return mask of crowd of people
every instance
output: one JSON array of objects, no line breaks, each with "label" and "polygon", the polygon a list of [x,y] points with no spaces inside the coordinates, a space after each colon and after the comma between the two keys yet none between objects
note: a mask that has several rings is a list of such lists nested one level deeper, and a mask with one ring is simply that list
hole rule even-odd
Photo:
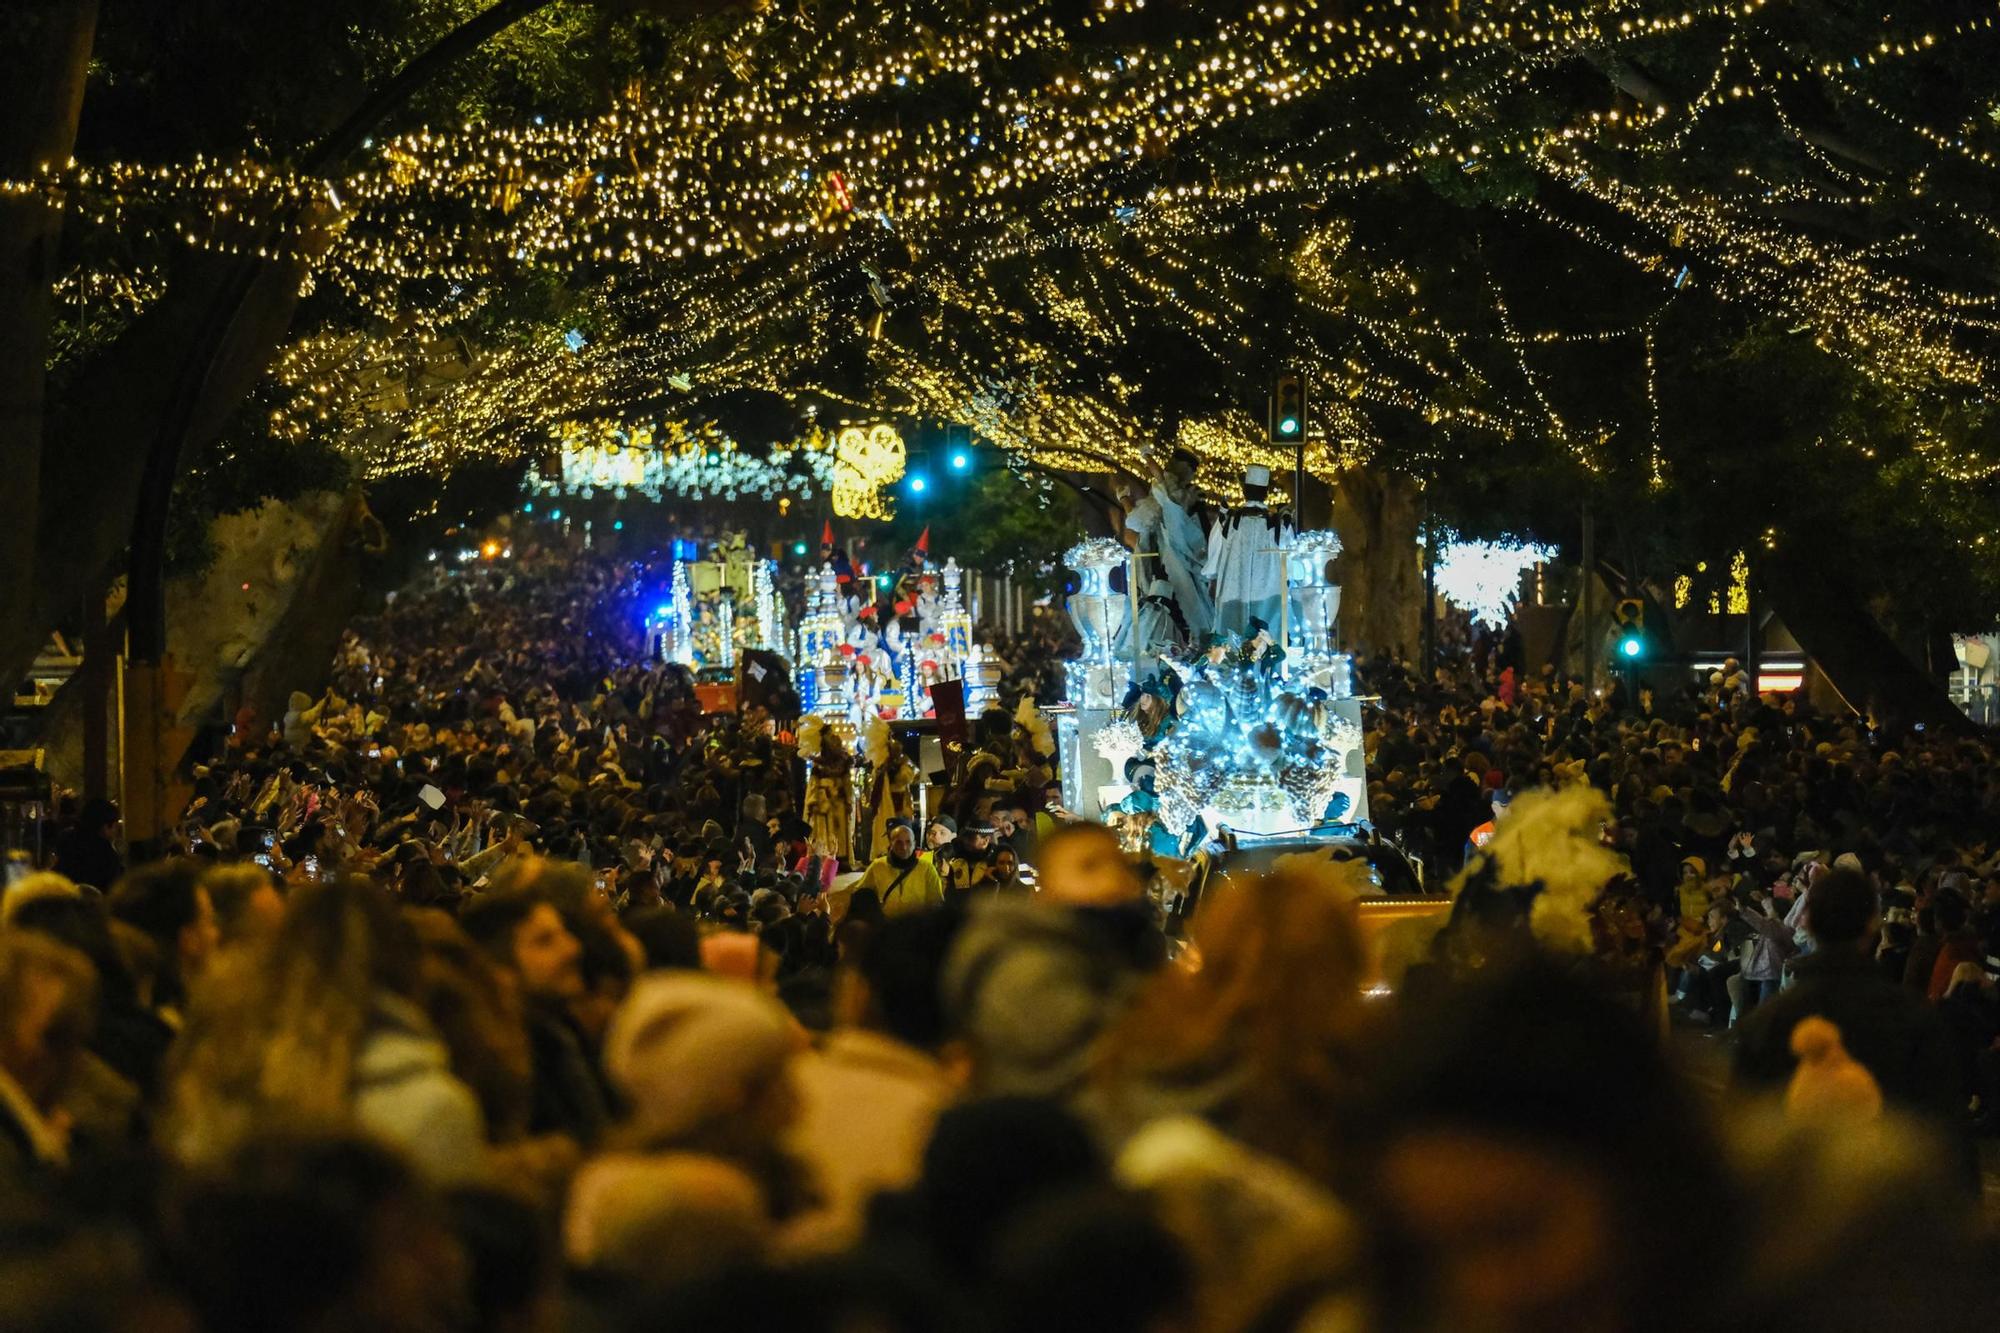
[{"label": "crowd of people", "polygon": [[[54,869],[8,886],[0,915],[0,1326],[25,1330],[892,1329],[1095,1330],[1826,1329],[1939,1326],[1993,1314],[1992,1245],[1962,1153],[1973,1094],[1990,1107],[1992,983],[1976,978],[2000,889],[2000,786],[1983,745],[1898,738],[1720,694],[1614,711],[1549,679],[1419,679],[1385,659],[1360,668],[1382,705],[1367,734],[1374,818],[1444,878],[1490,821],[1440,943],[1394,996],[1376,999],[1350,884],[1304,864],[1223,885],[1173,927],[1110,832],[1063,819],[1034,727],[1001,714],[937,819],[918,829],[885,780],[844,828],[826,776],[760,711],[704,716],[685,672],[650,661],[630,565],[526,550],[508,568],[434,573],[347,636],[327,690],[268,720],[241,713],[228,744],[203,757],[172,854],[127,867],[112,807],[86,804],[64,829]],[[1658,961],[1693,1016],[1743,1012],[1738,1098],[1701,1098],[1595,952],[1555,952],[1490,905],[1506,897],[1540,922],[1532,788],[1601,790],[1601,834],[1625,859],[1623,945]],[[1940,1102],[1932,1037],[1964,1092]]]}]

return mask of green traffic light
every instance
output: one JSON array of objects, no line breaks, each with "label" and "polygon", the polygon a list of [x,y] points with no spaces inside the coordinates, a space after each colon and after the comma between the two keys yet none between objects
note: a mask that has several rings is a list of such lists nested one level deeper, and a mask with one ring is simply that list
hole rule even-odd
[{"label": "green traffic light", "polygon": [[1643,648],[1642,642],[1637,636],[1628,635],[1621,639],[1619,647],[1622,654],[1628,658],[1636,658],[1640,656]]},{"label": "green traffic light", "polygon": [[1300,427],[1299,419],[1294,416],[1286,416],[1279,421],[1279,430],[1282,435],[1291,436],[1298,434]]}]

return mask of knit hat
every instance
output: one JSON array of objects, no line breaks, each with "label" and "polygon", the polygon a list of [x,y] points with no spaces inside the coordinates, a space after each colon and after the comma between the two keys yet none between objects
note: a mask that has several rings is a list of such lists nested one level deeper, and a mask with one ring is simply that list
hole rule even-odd
[{"label": "knit hat", "polygon": [[689,972],[659,972],[639,979],[612,1023],[604,1046],[604,1064],[611,1081],[632,1108],[632,1124],[648,1142],[661,1143],[684,1137],[713,1120],[740,1112],[758,1088],[779,1076],[797,1048],[796,1032],[782,1006],[740,981]]},{"label": "knit hat", "polygon": [[1042,904],[1002,901],[983,904],[955,939],[940,983],[946,1011],[971,1045],[982,1095],[1057,1096],[1082,1084],[1096,1038],[1119,1008],[1136,977],[1111,958],[1077,915]]},{"label": "knit hat", "polygon": [[1823,1017],[1810,1016],[1801,1020],[1791,1032],[1790,1047],[1799,1063],[1784,1096],[1787,1116],[1797,1119],[1869,1120],[1879,1116],[1883,1109],[1883,1094],[1872,1074],[1846,1051],[1839,1027]]},{"label": "knit hat", "polygon": [[760,942],[756,936],[741,932],[725,930],[706,935],[700,941],[701,965],[704,970],[716,976],[754,984],[758,979]]}]

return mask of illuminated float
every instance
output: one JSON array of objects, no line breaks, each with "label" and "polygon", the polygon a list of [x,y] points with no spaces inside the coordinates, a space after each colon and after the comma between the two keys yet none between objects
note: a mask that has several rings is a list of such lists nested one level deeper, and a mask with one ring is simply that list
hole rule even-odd
[{"label": "illuminated float", "polygon": [[647,627],[657,657],[695,669],[731,669],[744,649],[757,649],[784,654],[789,647],[782,599],[776,591],[776,562],[754,555],[740,533],[730,536],[707,561],[674,561],[668,597],[649,614]]},{"label": "illuminated float", "polygon": [[[880,717],[912,719],[930,716],[929,687],[948,681],[963,681],[966,713],[974,717],[998,696],[1000,664],[974,634],[972,618],[963,600],[963,574],[953,559],[934,574],[940,588],[934,600],[926,599],[925,614],[912,617],[915,628],[876,631],[865,618],[848,616],[833,565],[824,565],[813,583],[796,637],[794,656],[803,710],[848,736],[858,734],[870,720]],[[926,582],[934,576],[928,569],[921,578]]]},{"label": "illuminated float", "polygon": [[1222,628],[1198,645],[1150,656],[1123,631],[1135,621],[1132,595],[1111,590],[1109,571],[1134,559],[1120,544],[1101,538],[1074,546],[1064,558],[1079,578],[1069,605],[1084,646],[1080,656],[1066,664],[1067,702],[1054,711],[1065,806],[1078,815],[1145,829],[1156,850],[1165,842],[1181,849],[1221,834],[1258,837],[1351,831],[1368,820],[1360,702],[1353,693],[1350,661],[1333,642],[1340,591],[1327,574],[1340,542],[1331,531],[1294,534],[1287,547],[1286,587],[1276,626],[1256,619]]}]

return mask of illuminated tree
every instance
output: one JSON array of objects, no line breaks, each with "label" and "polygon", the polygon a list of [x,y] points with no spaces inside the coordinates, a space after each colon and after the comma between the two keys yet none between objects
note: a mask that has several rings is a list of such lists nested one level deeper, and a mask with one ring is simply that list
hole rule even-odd
[{"label": "illuminated tree", "polygon": [[[701,420],[751,396],[966,422],[987,439],[1055,467],[1145,470],[1172,443],[1203,450],[1216,487],[1247,461],[1290,462],[1255,439],[1264,385],[1280,361],[1306,368],[1320,411],[1307,465],[1325,477],[1356,463],[1423,483],[1438,514],[1469,535],[1510,529],[1568,542],[1586,499],[1606,527],[1605,558],[1635,585],[1747,549],[1757,581],[1856,697],[1922,692],[1920,675],[1882,675],[1868,604],[1898,603],[1903,641],[2000,607],[2000,578],[1977,542],[1997,461],[1986,409],[2000,244],[1992,223],[1994,14],[1966,0],[1896,15],[1850,0],[1668,4],[1656,0],[1254,4],[789,0],[620,57],[623,81],[582,78],[583,46],[536,46],[543,84],[612,88],[599,103],[516,89],[489,114],[390,135],[326,172],[300,172],[270,143],[156,171],[95,160],[51,177],[105,235],[176,234],[197,255],[261,250],[310,267],[316,287],[245,428],[295,439],[326,432],[377,476],[538,449],[566,419],[644,411]],[[467,374],[424,384],[426,348],[441,336],[465,338]],[[318,229],[276,225],[280,201],[311,199],[327,211]]]}]

